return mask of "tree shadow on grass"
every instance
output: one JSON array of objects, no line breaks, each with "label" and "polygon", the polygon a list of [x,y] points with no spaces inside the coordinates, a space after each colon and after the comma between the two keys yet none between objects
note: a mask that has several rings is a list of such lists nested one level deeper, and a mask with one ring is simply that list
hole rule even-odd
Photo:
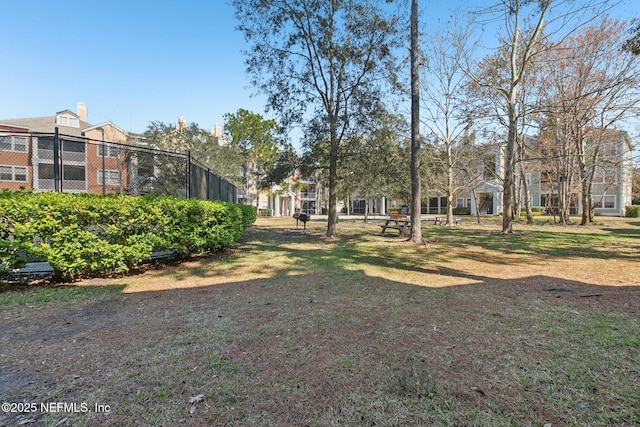
[{"label": "tree shadow on grass", "polygon": [[[599,392],[588,404],[599,409],[608,394],[622,395],[622,390],[610,385],[612,374],[590,377],[586,386],[574,379],[564,384],[565,373],[557,355],[573,350],[562,346],[573,340],[581,341],[591,333],[590,310],[619,312],[639,317],[640,287],[606,287],[542,275],[505,280],[440,266],[434,268],[439,275],[456,278],[465,286],[433,287],[409,285],[400,277],[378,277],[348,264],[337,264],[319,274],[302,273],[296,266],[283,266],[276,276],[212,285],[212,277],[201,276],[197,287],[133,294],[110,294],[108,298],[44,307],[0,326],[0,341],[13,343],[0,355],[0,377],[5,381],[0,396],[11,401],[41,401],[55,388],[57,401],[81,401],[95,392],[102,403],[113,404],[111,415],[94,414],[93,423],[122,424],[133,418],[175,424],[186,418],[192,425],[251,424],[256,418],[269,425],[380,425],[393,423],[394,413],[406,413],[406,424],[473,424],[479,410],[492,423],[552,421],[557,424],[591,421],[589,410],[572,414],[571,399],[558,412],[564,386],[582,392],[597,385]],[[630,373],[629,384],[634,384],[633,371],[628,370],[634,347],[615,347],[616,372]],[[538,371],[555,373],[554,386],[559,390],[552,396],[536,383]],[[579,320],[583,336],[562,335],[554,347],[555,328],[567,329]],[[596,368],[575,357],[571,366],[593,373]],[[185,404],[197,394],[204,394],[204,404]],[[313,263],[310,252],[298,256]],[[572,314],[572,307],[589,311]],[[628,399],[617,405],[634,403]]]},{"label": "tree shadow on grass", "polygon": [[339,239],[327,239],[319,228],[311,227],[306,231],[287,228],[265,227],[252,227],[240,247],[230,252],[228,256],[202,257],[181,265],[168,267],[152,274],[161,282],[169,283],[190,282],[195,277],[205,279],[215,278],[219,283],[238,282],[250,279],[280,278],[310,274],[334,274],[362,269],[373,275],[372,270],[379,270],[377,274],[406,275],[425,275],[430,282],[435,274],[442,276],[441,267],[466,261],[497,266],[507,269],[523,266],[540,265],[565,260],[569,262],[576,259],[637,260],[637,253],[632,247],[635,242],[628,243],[618,240],[609,242],[605,233],[591,233],[532,231],[517,236],[504,236],[497,233],[450,227],[440,227],[427,230],[425,238],[428,242],[426,246],[415,245],[402,238],[380,237],[377,225],[346,227]]}]

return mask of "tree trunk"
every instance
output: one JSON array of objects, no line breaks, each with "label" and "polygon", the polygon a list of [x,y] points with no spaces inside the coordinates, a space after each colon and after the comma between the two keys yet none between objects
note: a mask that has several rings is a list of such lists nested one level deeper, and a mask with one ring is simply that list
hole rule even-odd
[{"label": "tree trunk", "polygon": [[579,131],[577,139],[577,146],[576,144],[580,176],[581,188],[582,212],[580,225],[587,225],[590,223],[589,218],[589,211],[591,208],[591,200],[588,188],[588,175],[586,161],[586,145],[581,133]]},{"label": "tree trunk", "polygon": [[472,195],[476,209],[476,215],[477,223],[480,224],[481,224],[481,219],[479,209],[477,193],[475,189],[476,188],[472,188]]},{"label": "tree trunk", "polygon": [[337,169],[338,157],[339,141],[337,133],[337,119],[335,115],[333,102],[329,102],[328,115],[330,123],[330,133],[329,172],[329,199],[328,220],[326,236],[329,237],[333,237],[337,236],[337,202],[338,180],[338,174]]},{"label": "tree trunk", "polygon": [[250,188],[249,175],[249,171],[248,166],[246,163],[243,168],[243,180],[245,189],[245,193],[244,196],[245,200],[244,204],[251,204]]},{"label": "tree trunk", "polygon": [[418,0],[412,0],[411,7],[411,112],[411,183],[412,189],[411,212],[411,233],[410,240],[418,245],[423,243],[421,219],[421,191],[420,168],[420,137],[419,128],[420,124],[419,115],[419,76],[418,33]]},{"label": "tree trunk", "polygon": [[[337,236],[337,185],[338,181],[337,170],[337,159],[338,155],[337,144],[335,141],[335,130],[332,130],[331,138],[332,138],[330,151],[329,168],[329,199],[328,222],[326,236],[331,237]],[[331,126],[335,128],[335,124]]]},{"label": "tree trunk", "polygon": [[453,209],[454,187],[454,170],[453,165],[451,160],[453,155],[452,150],[450,142],[447,146],[447,211],[447,225],[453,225]]},{"label": "tree trunk", "polygon": [[[591,218],[590,212],[592,209],[592,200],[590,192],[587,178],[583,177],[581,184],[582,196],[582,204],[583,206],[581,218],[581,225],[588,225],[592,222],[590,220]],[[582,164],[581,167],[582,170]]]},{"label": "tree trunk", "polygon": [[568,224],[570,220],[570,187],[568,178],[568,174],[571,172],[568,169],[568,162],[565,162],[563,168],[561,168],[558,178],[558,209],[559,219],[562,224]]},{"label": "tree trunk", "polygon": [[531,198],[529,184],[526,179],[526,173],[524,167],[525,166],[521,166],[521,179],[523,188],[524,198],[525,211],[527,220],[527,224],[533,224],[533,219],[531,203]]},{"label": "tree trunk", "polygon": [[533,218],[531,204],[531,199],[529,183],[527,182],[526,175],[525,164],[524,159],[526,158],[525,147],[525,140],[523,136],[519,144],[519,156],[520,160],[519,167],[520,175],[522,186],[525,210],[527,220],[527,224],[533,224]]},{"label": "tree trunk", "polygon": [[509,116],[509,126],[504,165],[503,211],[502,212],[502,234],[508,234],[513,233],[512,224],[514,177],[514,160],[516,152],[517,141],[516,126],[515,97],[515,88],[512,88],[512,93],[508,108]]},{"label": "tree trunk", "polygon": [[[594,217],[595,209],[593,193],[593,176],[592,174],[587,186],[587,197],[589,201],[589,210],[588,212],[589,224],[592,224],[594,221]],[[599,202],[602,203],[602,200]]]},{"label": "tree trunk", "polygon": [[369,203],[369,194],[370,193],[366,192],[365,197],[365,204],[364,221],[362,222],[367,223],[368,221]]}]

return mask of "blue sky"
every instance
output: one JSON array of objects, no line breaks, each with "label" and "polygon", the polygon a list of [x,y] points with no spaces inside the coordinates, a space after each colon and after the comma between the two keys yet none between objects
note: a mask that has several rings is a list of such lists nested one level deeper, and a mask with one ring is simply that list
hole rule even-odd
[{"label": "blue sky", "polygon": [[[0,30],[0,52],[4,62],[0,68],[0,119],[46,116],[65,109],[75,110],[78,100],[87,104],[89,123],[96,124],[109,120],[127,131],[142,132],[150,121],[175,122],[181,115],[207,129],[224,122],[223,115],[242,108],[264,114],[264,97],[254,97],[245,74],[244,58],[241,52],[246,46],[242,35],[236,31],[232,8],[223,0],[148,1],[144,0],[69,0],[62,2],[47,0],[0,0],[3,20]],[[495,1],[421,0],[421,7],[426,14],[423,22],[446,20],[451,14],[450,9],[469,4],[491,4]],[[640,1],[626,0],[623,14],[640,17]]]},{"label": "blue sky", "polygon": [[[237,31],[232,7],[224,0],[192,0],[174,1],[120,0],[100,1],[0,0],[0,5],[4,19],[0,29],[0,47],[4,65],[0,66],[0,119],[46,116],[65,109],[75,111],[78,100],[87,105],[89,123],[96,124],[109,120],[127,131],[142,132],[151,121],[175,122],[181,115],[207,129],[224,122],[223,115],[244,108],[264,115],[265,98],[254,95],[245,74],[244,56],[240,52],[247,47],[242,35]],[[447,6],[433,6],[441,1],[423,2],[433,16],[447,17]],[[462,4],[464,0],[452,0],[448,6]]]}]

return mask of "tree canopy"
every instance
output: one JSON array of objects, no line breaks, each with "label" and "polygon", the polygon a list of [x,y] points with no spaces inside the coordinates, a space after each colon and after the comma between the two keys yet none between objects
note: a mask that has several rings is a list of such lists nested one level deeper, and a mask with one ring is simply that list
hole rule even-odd
[{"label": "tree canopy", "polygon": [[241,108],[235,113],[225,113],[225,129],[230,138],[230,145],[238,150],[242,159],[242,179],[244,191],[243,196],[244,202],[252,205],[254,201],[251,192],[255,180],[258,184],[275,164],[280,150],[280,144],[277,137],[280,128],[274,120],[266,119],[261,115]]},{"label": "tree canopy", "polygon": [[338,162],[342,143],[368,125],[370,116],[382,108],[384,97],[398,64],[393,54],[399,42],[397,35],[398,16],[390,12],[391,8],[384,2],[357,0],[276,0],[268,2],[261,0],[233,0],[239,27],[252,47],[247,52],[247,69],[256,88],[268,98],[268,107],[278,113],[281,123],[286,126],[301,126],[308,139],[325,147],[327,161],[321,166],[328,170],[329,198],[327,236],[337,235],[337,212]]}]

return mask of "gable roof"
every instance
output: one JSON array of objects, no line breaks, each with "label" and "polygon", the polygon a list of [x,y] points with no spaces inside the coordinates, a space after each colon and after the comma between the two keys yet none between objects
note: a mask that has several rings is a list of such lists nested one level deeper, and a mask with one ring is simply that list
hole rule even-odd
[{"label": "gable roof", "polygon": [[4,131],[13,132],[28,132],[28,128],[24,127],[25,126],[12,125],[0,122],[0,130]]},{"label": "gable roof", "polygon": [[116,130],[126,135],[130,134],[129,133],[123,130],[110,121],[106,121],[108,122],[99,123],[101,124],[91,126],[87,128],[83,128],[82,130],[83,132],[87,132],[96,129],[98,129],[109,126],[113,127]]},{"label": "gable roof", "polygon": [[53,116],[28,118],[12,119],[0,119],[0,123],[11,126],[14,126],[28,129],[31,132],[54,133],[55,127],[58,127],[60,134],[75,136],[83,136],[83,130],[92,126],[89,122],[79,121],[79,128],[60,125],[56,124],[56,118],[57,114],[69,113],[77,118],[76,114],[68,110],[64,110]]}]

